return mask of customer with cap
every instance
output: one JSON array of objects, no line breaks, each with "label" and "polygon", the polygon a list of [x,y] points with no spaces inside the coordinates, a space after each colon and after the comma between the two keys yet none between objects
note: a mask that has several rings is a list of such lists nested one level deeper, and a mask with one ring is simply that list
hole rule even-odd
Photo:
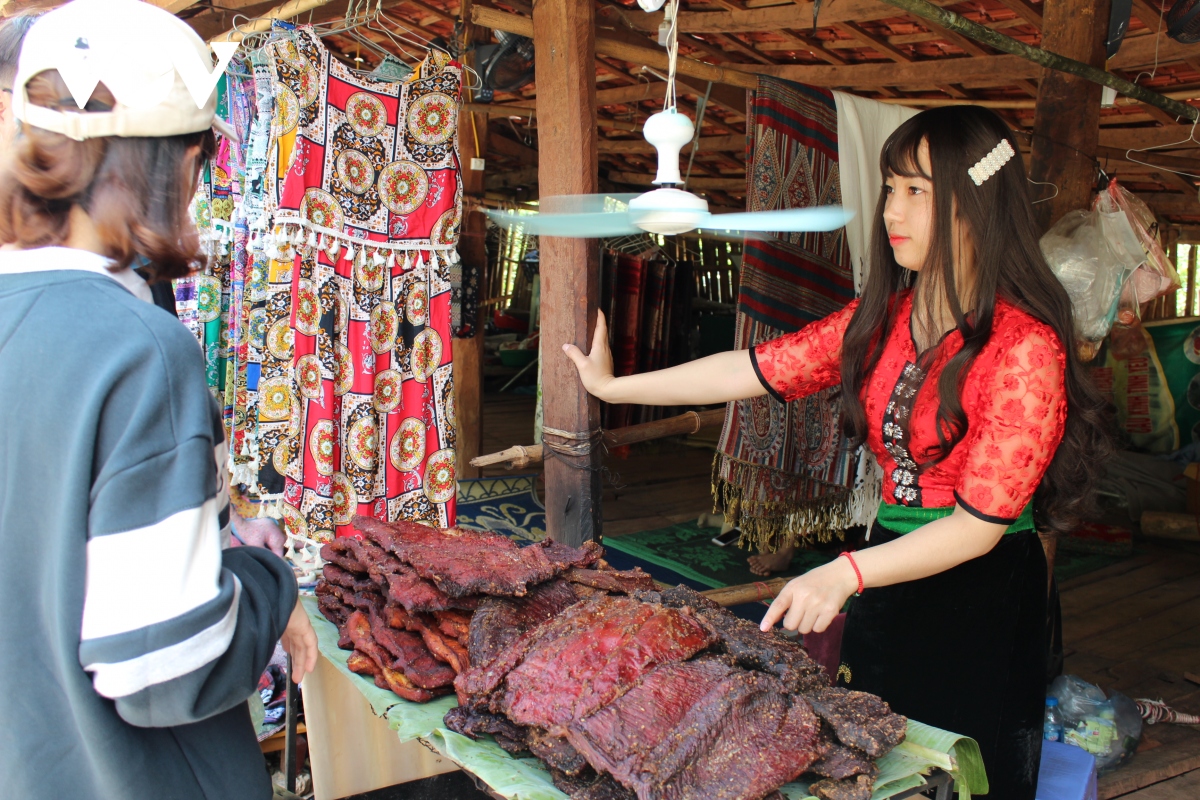
[{"label": "customer with cap", "polygon": [[186,212],[201,166],[215,149],[210,49],[186,24],[161,9],[132,0],[78,0],[40,17],[25,39],[11,99],[19,130],[0,171],[0,396],[5,413],[0,442],[0,541],[8,567],[0,589],[0,720],[0,766],[5,796],[23,798],[178,798],[182,800],[271,797],[272,790],[245,704],[280,638],[292,656],[296,681],[316,665],[315,634],[297,600],[296,580],[285,562],[262,548],[221,550],[214,469],[214,413],[197,344],[174,318],[130,294],[129,264],[144,255],[165,279],[187,274],[199,256],[199,241]]}]

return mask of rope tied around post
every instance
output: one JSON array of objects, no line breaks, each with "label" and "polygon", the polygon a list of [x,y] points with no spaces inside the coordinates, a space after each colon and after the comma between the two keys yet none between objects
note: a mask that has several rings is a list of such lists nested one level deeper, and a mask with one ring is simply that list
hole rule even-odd
[{"label": "rope tied around post", "polygon": [[[571,468],[601,473],[616,489],[619,476],[609,470],[606,466],[587,463],[580,463],[575,459],[586,458],[598,449],[607,454],[607,447],[604,440],[604,433],[602,429],[580,432],[574,432],[543,426],[543,438],[542,445],[544,454],[549,454]],[[553,442],[545,437],[553,437],[566,440],[566,444]]]},{"label": "rope tied around post", "polygon": [[[591,455],[596,448],[598,442],[603,449],[603,430],[598,428],[594,430],[581,432],[571,432],[543,425],[543,448],[559,457],[581,458]],[[551,437],[567,440],[566,444],[553,442],[545,437]],[[577,468],[590,468],[567,462],[563,462]]]}]

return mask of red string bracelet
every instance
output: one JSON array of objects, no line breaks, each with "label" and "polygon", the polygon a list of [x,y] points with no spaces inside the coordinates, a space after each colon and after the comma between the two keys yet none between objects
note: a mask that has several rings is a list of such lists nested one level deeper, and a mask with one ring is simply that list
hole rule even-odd
[{"label": "red string bracelet", "polygon": [[864,589],[863,579],[860,571],[854,559],[852,552],[848,551],[845,551],[839,554],[839,557],[846,557],[854,570],[858,583],[858,587],[855,595],[860,596]]}]

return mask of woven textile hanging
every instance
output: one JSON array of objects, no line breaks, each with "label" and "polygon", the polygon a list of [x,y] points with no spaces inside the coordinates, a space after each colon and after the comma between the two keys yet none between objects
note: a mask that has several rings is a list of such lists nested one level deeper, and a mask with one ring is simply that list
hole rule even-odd
[{"label": "woven textile hanging", "polygon": [[[768,552],[801,538],[826,540],[852,523],[851,502],[857,460],[842,433],[839,387],[785,405],[768,396],[730,402],[713,470],[713,497],[717,509],[742,530],[742,540]],[[840,204],[836,106],[831,91],[762,76],[750,108],[750,139],[748,155],[748,210],[757,211]],[[798,329],[845,306],[856,295],[844,228],[828,233],[781,233],[769,240],[745,240],[737,315],[735,348],[743,349]]]}]

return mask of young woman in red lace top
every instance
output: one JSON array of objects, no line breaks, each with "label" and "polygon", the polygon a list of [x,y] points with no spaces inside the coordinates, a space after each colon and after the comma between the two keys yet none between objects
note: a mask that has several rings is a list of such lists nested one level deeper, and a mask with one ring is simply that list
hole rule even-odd
[{"label": "young woman in red lace top", "polygon": [[792,580],[770,607],[761,624],[805,632],[824,630],[852,594],[863,591],[849,607],[838,684],[878,694],[902,715],[975,738],[981,749],[994,799],[1033,800],[1036,784],[1046,666],[1047,567],[1035,527],[1047,531],[1068,529],[1090,505],[1089,487],[1106,451],[1101,402],[1073,352],[1070,301],[1042,257],[1016,137],[1000,117],[984,108],[961,106],[926,111],[899,126],[880,155],[886,186],[877,210],[870,269],[862,297],[825,319],[746,351],[727,352],[658,372],[614,378],[602,317],[589,356],[565,345],[588,391],[607,402],[676,405],[719,403],[768,393],[783,402],[841,384],[849,436],[870,446],[885,471],[884,500],[866,548]]}]

